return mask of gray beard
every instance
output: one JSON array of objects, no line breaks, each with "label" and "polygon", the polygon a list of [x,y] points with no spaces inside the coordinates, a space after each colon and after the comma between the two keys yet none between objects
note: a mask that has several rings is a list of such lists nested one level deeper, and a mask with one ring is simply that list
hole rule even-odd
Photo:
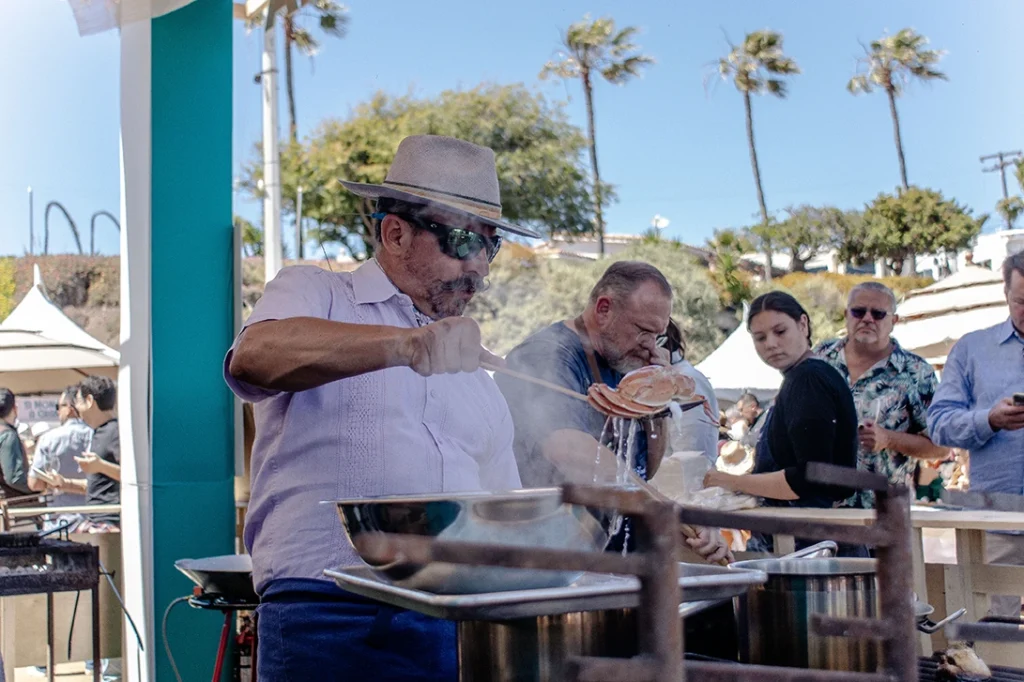
[{"label": "gray beard", "polygon": [[462,316],[470,300],[451,296],[455,293],[465,292],[471,296],[485,288],[483,279],[477,276],[467,274],[454,280],[433,282],[428,289],[428,300],[437,319]]}]

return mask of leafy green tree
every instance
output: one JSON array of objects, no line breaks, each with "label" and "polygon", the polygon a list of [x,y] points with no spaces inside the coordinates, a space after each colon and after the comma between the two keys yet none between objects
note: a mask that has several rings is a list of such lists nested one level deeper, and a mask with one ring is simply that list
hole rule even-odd
[{"label": "leafy green tree", "polygon": [[[316,225],[311,236],[325,243],[339,243],[357,259],[373,254],[372,203],[347,192],[337,180],[344,179],[368,183],[383,182],[400,139],[413,134],[449,135],[494,149],[505,219],[534,228],[543,233],[586,234],[593,230],[592,196],[585,161],[586,137],[569,122],[562,103],[550,104],[540,95],[521,85],[482,85],[467,91],[446,91],[433,98],[394,97],[380,93],[359,107],[345,120],[326,120],[307,141],[283,148],[281,172],[284,213],[294,215],[297,187],[303,187],[303,217]],[[243,169],[242,186],[258,198],[262,164],[258,148],[255,159]],[[606,191],[605,197],[614,197],[614,192]]]},{"label": "leafy green tree", "polygon": [[241,228],[242,247],[243,253],[246,257],[252,257],[263,256],[263,230],[255,225],[250,221],[240,216],[234,215],[233,222],[236,228]]},{"label": "leafy green tree", "polygon": [[888,97],[899,164],[901,183],[903,190],[909,187],[896,100],[913,80],[930,81],[939,79],[947,80],[946,75],[935,68],[944,53],[938,50],[927,49],[928,39],[909,28],[904,28],[894,35],[887,35],[865,47],[865,55],[858,59],[859,72],[848,81],[847,88],[852,94],[871,93],[876,87],[882,89]]},{"label": "leafy green tree", "polygon": [[652,57],[636,53],[640,48],[632,42],[639,29],[631,26],[617,30],[612,18],[600,18],[592,22],[587,14],[582,21],[572,24],[563,36],[561,50],[557,58],[545,64],[540,74],[541,79],[553,76],[565,80],[580,79],[584,93],[587,117],[588,143],[591,164],[594,210],[600,257],[604,255],[603,189],[598,166],[593,99],[594,78],[599,75],[612,84],[621,85],[640,74],[641,69],[653,63]]},{"label": "leafy green tree", "polygon": [[[1024,213],[1024,197],[1018,195],[1014,195],[1000,200],[996,206],[997,212],[1003,217],[1007,224],[1008,229],[1012,229],[1018,217]],[[1020,188],[1024,193],[1024,159],[1015,162],[1015,167],[1014,174]]]},{"label": "leafy green tree", "polygon": [[747,233],[728,228],[714,231],[714,237],[708,241],[706,247],[711,253],[710,272],[711,279],[717,289],[722,306],[738,309],[744,301],[753,299],[751,275],[743,267],[743,256],[755,248]]},{"label": "leafy green tree", "polygon": [[1024,199],[1019,196],[1012,196],[1005,199],[1001,199],[996,206],[997,211],[1004,219],[1009,229],[1012,229],[1017,219],[1024,211]]},{"label": "leafy green tree", "polygon": [[807,205],[786,207],[786,218],[770,225],[770,232],[775,246],[786,251],[790,257],[790,271],[801,272],[805,271],[807,262],[826,249],[837,245],[845,228],[843,224],[845,217],[841,210],[830,206],[818,207]]},{"label": "leafy green tree", "polygon": [[836,218],[831,224],[832,229],[830,246],[836,250],[837,257],[841,263],[861,265],[869,261],[870,257],[866,254],[865,243],[865,226],[862,212],[857,210],[846,210],[840,212]]},{"label": "leafy green tree", "polygon": [[[787,77],[801,73],[795,60],[785,55],[783,51],[783,38],[782,33],[766,30],[748,33],[741,45],[730,45],[730,53],[718,61],[717,74],[723,80],[731,80],[743,97],[748,145],[761,217],[761,226],[769,225],[769,216],[764,194],[754,136],[751,95],[767,94],[784,99],[787,94]],[[766,259],[765,280],[770,281],[772,276],[771,243],[768,230],[761,234]]]},{"label": "leafy green tree", "polygon": [[0,321],[6,318],[14,308],[16,304],[15,297],[16,280],[15,279],[15,259],[12,257],[2,257],[0,260]]},{"label": "leafy green tree", "polygon": [[866,257],[883,259],[894,272],[912,253],[952,253],[968,247],[979,233],[988,218],[988,214],[975,218],[968,207],[944,198],[940,192],[913,187],[895,194],[881,194],[864,210],[864,249]]}]

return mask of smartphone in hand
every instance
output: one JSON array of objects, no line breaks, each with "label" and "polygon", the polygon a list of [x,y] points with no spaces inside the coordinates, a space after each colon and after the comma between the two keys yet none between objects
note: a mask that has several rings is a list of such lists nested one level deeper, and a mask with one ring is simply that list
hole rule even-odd
[{"label": "smartphone in hand", "polygon": [[1013,402],[1014,406],[1020,407],[1024,407],[1024,393],[1014,393],[1012,397]]},{"label": "smartphone in hand", "polygon": [[48,472],[42,470],[37,467],[32,467],[31,472],[33,475],[52,487],[56,485],[56,479]]}]

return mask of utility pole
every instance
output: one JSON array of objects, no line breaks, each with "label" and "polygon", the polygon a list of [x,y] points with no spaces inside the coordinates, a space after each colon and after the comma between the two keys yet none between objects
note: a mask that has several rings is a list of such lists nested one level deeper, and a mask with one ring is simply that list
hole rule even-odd
[{"label": "utility pole", "polygon": [[296,237],[296,258],[301,262],[304,258],[304,252],[303,235],[302,220],[303,190],[302,186],[297,186],[296,217],[295,227]]},{"label": "utility pole", "polygon": [[256,76],[256,82],[262,85],[264,224],[265,281],[269,283],[283,266],[281,220],[280,151],[278,145],[278,109],[275,31],[274,21],[279,10],[286,7],[292,11],[299,6],[301,0],[246,0],[244,5],[235,3],[235,17],[242,19],[263,16],[264,39],[260,73]]},{"label": "utility pole", "polygon": [[267,9],[267,16],[264,27],[264,44],[261,77],[263,108],[264,205],[264,232],[265,280],[268,284],[277,274],[283,265],[281,234],[281,208],[280,157],[278,143],[278,110],[275,32],[274,19],[276,11],[271,2]]},{"label": "utility pole", "polygon": [[[990,160],[996,160],[993,166],[981,169],[984,172],[999,172],[1001,176],[1002,192],[1004,201],[1009,199],[1008,189],[1006,177],[1006,168],[1021,160],[1024,156],[1024,152],[1018,150],[1016,151],[1003,151],[979,157],[979,162],[984,163]],[[1011,229],[1012,225],[1007,217],[1007,229]]]},{"label": "utility pole", "polygon": [[34,254],[34,210],[33,191],[31,186],[27,187],[29,207],[29,245],[28,252],[30,256]]}]

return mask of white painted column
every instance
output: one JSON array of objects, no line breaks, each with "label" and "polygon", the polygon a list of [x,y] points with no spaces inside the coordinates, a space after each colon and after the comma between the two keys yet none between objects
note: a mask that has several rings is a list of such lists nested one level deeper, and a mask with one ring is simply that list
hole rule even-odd
[{"label": "white painted column", "polygon": [[125,603],[142,635],[145,652],[140,652],[132,628],[125,619],[124,679],[134,682],[148,682],[152,677],[156,636],[152,579],[153,570],[151,421],[150,407],[152,403],[150,318],[151,262],[151,21],[126,23],[121,32],[120,106],[121,120],[121,307],[120,363],[118,401],[122,464],[122,530],[123,582]]}]

